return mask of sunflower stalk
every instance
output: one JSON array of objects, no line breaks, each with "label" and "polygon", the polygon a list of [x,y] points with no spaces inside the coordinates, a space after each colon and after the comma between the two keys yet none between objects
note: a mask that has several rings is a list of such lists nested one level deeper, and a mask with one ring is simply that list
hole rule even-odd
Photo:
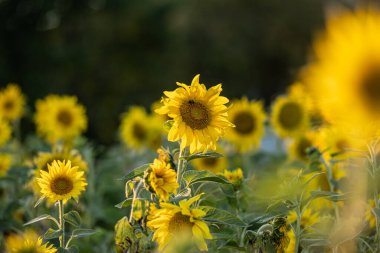
[{"label": "sunflower stalk", "polygon": [[60,200],[58,201],[59,213],[59,223],[60,227],[59,227],[61,231],[61,236],[59,237],[60,243],[60,247],[63,248],[65,247],[65,226],[63,217],[64,213],[64,205],[62,200]]},{"label": "sunflower stalk", "polygon": [[180,151],[178,160],[177,173],[177,181],[180,186],[180,190],[181,188],[182,175],[186,167],[186,159],[183,158],[187,156],[187,148],[185,147],[186,148],[181,148]]},{"label": "sunflower stalk", "polygon": [[143,180],[140,180],[140,181],[137,186],[136,189],[133,189],[133,196],[131,208],[129,220],[130,223],[132,223],[133,219],[133,214],[134,210],[135,202],[138,196],[140,190],[143,184]]}]

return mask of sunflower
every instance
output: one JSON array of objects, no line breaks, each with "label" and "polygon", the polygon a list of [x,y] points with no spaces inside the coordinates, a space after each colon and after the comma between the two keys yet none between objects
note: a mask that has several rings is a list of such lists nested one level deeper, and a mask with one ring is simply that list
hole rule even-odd
[{"label": "sunflower", "polygon": [[12,234],[6,237],[5,242],[5,247],[6,253],[53,253],[57,252],[57,249],[47,243],[43,244],[42,240],[37,234],[37,233],[32,230],[27,230],[22,234]]},{"label": "sunflower", "polygon": [[0,177],[6,176],[7,172],[11,166],[12,158],[12,156],[7,154],[0,154]]},{"label": "sunflower", "polygon": [[233,183],[238,183],[242,181],[244,177],[243,176],[243,172],[241,168],[238,168],[233,171],[225,170],[224,171],[222,175],[230,182]]},{"label": "sunflower", "polygon": [[151,115],[147,114],[145,108],[138,106],[131,106],[127,112],[123,114],[121,123],[120,128],[120,133],[122,141],[128,146],[135,149],[140,149],[146,147],[157,149],[161,144],[161,136],[163,129],[163,122],[161,118],[157,115]]},{"label": "sunflower", "polygon": [[279,96],[274,102],[272,106],[271,120],[271,124],[276,133],[282,138],[287,137],[297,137],[302,135],[309,128],[310,122],[308,109],[306,104],[304,100],[298,96]]},{"label": "sunflower", "polygon": [[48,172],[40,169],[40,176],[37,181],[41,189],[41,194],[46,197],[47,197],[50,202],[55,202],[61,200],[65,202],[71,198],[74,198],[77,202],[79,196],[81,192],[85,190],[86,184],[83,171],[78,171],[78,167],[71,167],[71,161],[64,162],[58,161],[53,161],[53,163],[48,166]]},{"label": "sunflower", "polygon": [[[306,229],[310,228],[310,227],[319,222],[319,213],[315,211],[310,208],[306,208],[302,213],[301,220],[301,228]],[[297,215],[295,211],[293,210],[289,212],[288,216],[288,220],[289,224],[295,223],[297,219]]]},{"label": "sunflower", "polygon": [[38,100],[36,103],[36,107],[35,122],[37,126],[37,132],[51,143],[55,143],[59,141],[69,142],[86,130],[87,126],[87,118],[85,114],[85,108],[77,102],[77,98],[74,96],[67,96],[49,95],[43,100]]},{"label": "sunflower", "polygon": [[145,177],[148,188],[153,192],[158,195],[159,198],[164,201],[168,201],[170,193],[176,193],[179,186],[177,182],[177,176],[176,172],[172,169],[171,164],[161,160],[155,159],[153,163],[150,166],[146,173]]},{"label": "sunflower", "polygon": [[195,202],[199,200],[202,194],[196,196],[187,200],[183,200],[179,201],[179,205],[175,205],[167,203],[161,203],[160,209],[152,205],[147,220],[148,218],[147,226],[154,231],[153,239],[156,240],[159,246],[159,250],[163,250],[167,245],[173,243],[172,241],[177,237],[181,237],[181,235],[190,235],[193,241],[201,251],[207,251],[208,249],[205,239],[212,239],[212,236],[207,225],[202,219],[207,213],[198,208],[189,207]]},{"label": "sunflower", "polygon": [[283,253],[293,253],[295,252],[296,238],[295,233],[292,228],[287,232],[287,235],[286,235],[289,241],[287,246],[284,249]]},{"label": "sunflower", "polygon": [[25,102],[25,98],[21,92],[20,88],[15,84],[9,83],[7,87],[0,91],[0,115],[5,119],[9,121],[13,121],[19,119],[24,113]]},{"label": "sunflower", "polygon": [[326,119],[356,141],[355,145],[362,146],[362,142],[373,138],[379,135],[380,117],[380,35],[380,12],[375,9],[359,9],[353,12],[349,11],[341,13],[329,19],[326,26],[326,30],[319,36],[314,45],[314,60],[302,73],[304,80],[312,94],[316,103],[322,114]]},{"label": "sunflower", "polygon": [[205,84],[199,84],[199,75],[195,75],[190,86],[182,83],[176,83],[180,87],[172,91],[164,91],[165,96],[162,100],[162,107],[156,110],[157,114],[167,115],[173,119],[173,124],[168,133],[168,140],[173,142],[181,140],[181,150],[188,146],[191,153],[216,149],[216,142],[224,133],[227,128],[235,126],[228,120],[228,108],[224,105],[230,101],[226,97],[220,96],[222,90],[221,83],[206,90]]},{"label": "sunflower", "polygon": [[315,132],[310,131],[299,137],[292,140],[291,141],[288,148],[289,158],[292,160],[296,160],[306,162],[310,161],[309,160],[307,150],[312,147],[315,146],[315,140],[316,136]]},{"label": "sunflower", "polygon": [[12,131],[10,126],[9,123],[4,120],[0,118],[0,147],[5,145],[9,140],[11,137],[11,135]]},{"label": "sunflower", "polygon": [[[193,164],[196,170],[207,170],[212,172],[216,174],[221,173],[226,169],[227,169],[228,163],[228,159],[224,156],[220,157],[213,157],[201,158],[192,160],[192,164]],[[218,146],[217,145],[217,149],[216,149],[218,153],[223,153],[222,149]]]},{"label": "sunflower", "polygon": [[74,167],[78,167],[79,172],[80,171],[87,171],[88,167],[87,163],[82,157],[80,153],[76,150],[72,150],[64,148],[62,149],[55,149],[51,152],[39,152],[37,157],[34,159],[34,163],[37,167],[37,171],[41,170],[48,171],[48,164],[50,164],[55,160],[63,162],[64,161],[71,161],[71,165]]},{"label": "sunflower", "polygon": [[365,219],[368,223],[370,228],[372,228],[372,229],[376,227],[376,217],[374,213],[372,211],[376,206],[374,199],[370,199],[368,202],[367,207],[365,213]]},{"label": "sunflower", "polygon": [[239,151],[244,152],[248,151],[253,148],[259,148],[261,139],[263,137],[265,130],[265,124],[266,115],[261,101],[249,101],[245,96],[241,100],[237,100],[233,101],[233,105],[229,111],[228,119],[235,125],[235,128],[232,128],[226,131],[226,139],[232,142],[236,146]]}]

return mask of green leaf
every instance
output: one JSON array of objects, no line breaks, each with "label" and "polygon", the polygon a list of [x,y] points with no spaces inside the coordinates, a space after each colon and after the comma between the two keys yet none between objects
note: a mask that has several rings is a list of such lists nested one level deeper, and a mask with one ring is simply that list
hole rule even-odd
[{"label": "green leaf", "polygon": [[206,212],[207,213],[203,220],[205,220],[213,222],[218,222],[220,223],[235,226],[244,227],[248,225],[235,215],[224,210],[223,210],[208,206],[200,206],[199,208]]},{"label": "green leaf", "polygon": [[193,184],[201,182],[213,182],[225,184],[230,184],[230,182],[222,176],[218,175],[215,174],[209,171],[187,170],[189,171],[184,172],[183,177],[183,179],[187,182],[187,186],[193,185]]},{"label": "green leaf", "polygon": [[35,209],[45,198],[45,196],[43,196],[39,198],[35,204],[34,207]]},{"label": "green leaf", "polygon": [[127,181],[134,179],[136,177],[142,176],[147,168],[151,165],[149,164],[144,164],[134,169],[125,176],[120,179],[120,180]]},{"label": "green leaf", "polygon": [[54,230],[52,229],[50,227],[44,235],[43,238],[48,240],[52,239],[57,238],[62,235],[62,231],[61,229],[57,230]]},{"label": "green leaf", "polygon": [[181,157],[181,159],[189,161],[196,159],[203,158],[218,158],[223,157],[223,155],[219,153],[212,151],[208,151],[204,153],[201,152],[192,154],[193,155]]},{"label": "green leaf", "polygon": [[76,227],[79,227],[81,223],[81,218],[78,212],[76,211],[71,211],[67,213],[63,216],[64,221]]},{"label": "green leaf", "polygon": [[347,199],[347,198],[346,194],[338,194],[333,192],[325,191],[312,191],[310,192],[311,196],[311,199],[314,199],[323,197],[327,199],[335,202],[338,201],[342,201]]},{"label": "green leaf", "polygon": [[115,207],[120,208],[124,208],[128,207],[132,205],[132,200],[134,199],[130,198],[128,199],[126,199],[116,205],[115,206]]},{"label": "green leaf", "polygon": [[165,121],[163,128],[167,131],[171,131],[170,130],[174,123],[174,120],[169,120]]},{"label": "green leaf", "polygon": [[53,221],[57,224],[58,224],[58,221],[53,217],[47,214],[45,214],[40,216],[36,218],[35,218],[24,224],[24,226],[25,226],[41,221],[48,219],[52,220]]},{"label": "green leaf", "polygon": [[72,238],[77,238],[86,237],[92,235],[96,233],[96,231],[91,229],[77,229],[73,230],[72,234]]}]

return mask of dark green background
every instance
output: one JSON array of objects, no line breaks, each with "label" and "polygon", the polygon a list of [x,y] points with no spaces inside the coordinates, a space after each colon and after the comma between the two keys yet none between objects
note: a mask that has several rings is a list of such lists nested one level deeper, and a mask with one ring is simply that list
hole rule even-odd
[{"label": "dark green background", "polygon": [[135,104],[149,106],[151,102],[160,98],[163,90],[175,89],[175,81],[189,83],[195,74],[200,73],[202,81],[208,85],[223,82],[224,94],[231,98],[246,95],[250,98],[263,98],[268,105],[275,95],[284,91],[286,86],[297,76],[297,70],[307,61],[314,32],[322,28],[326,2],[321,0],[195,0],[85,0],[0,0],[0,86],[12,81],[20,83],[28,98],[29,105],[33,106],[34,101],[50,93],[75,94],[87,108],[90,121],[88,136],[103,144],[109,144],[115,141],[120,114],[130,105]]}]

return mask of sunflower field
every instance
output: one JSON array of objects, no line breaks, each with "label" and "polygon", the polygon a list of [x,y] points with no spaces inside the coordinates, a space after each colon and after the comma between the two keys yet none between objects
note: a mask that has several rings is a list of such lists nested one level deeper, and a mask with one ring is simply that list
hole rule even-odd
[{"label": "sunflower field", "polygon": [[211,83],[196,73],[192,76],[184,76],[176,83],[171,83],[150,101],[150,108],[138,103],[128,106],[120,116],[116,133],[118,141],[110,145],[100,145],[85,134],[92,124],[85,104],[74,94],[51,93],[32,102],[20,85],[7,80],[0,88],[0,252],[9,253],[131,253],[154,252],[174,253],[213,252],[295,253],[344,252],[380,252],[380,6],[366,4],[348,8],[343,6],[330,8],[327,13],[324,27],[315,33],[307,62],[297,70],[294,78],[285,91],[268,101],[253,98],[243,92],[239,96],[228,97],[225,93],[223,82]]}]

